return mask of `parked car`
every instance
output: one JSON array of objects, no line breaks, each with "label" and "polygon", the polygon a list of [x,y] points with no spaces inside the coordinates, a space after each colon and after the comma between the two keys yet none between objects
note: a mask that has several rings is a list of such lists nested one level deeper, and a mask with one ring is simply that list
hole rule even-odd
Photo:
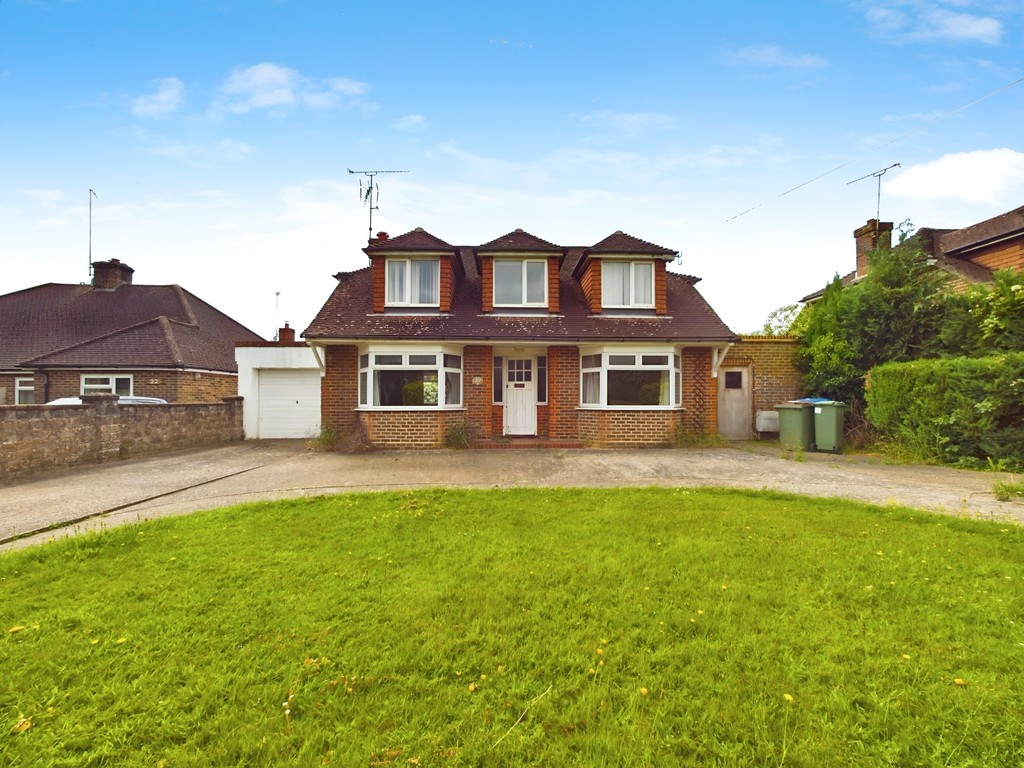
[{"label": "parked car", "polygon": [[[168,404],[165,399],[153,397],[135,396],[119,396],[118,401],[119,405],[141,405]],[[82,401],[81,397],[61,397],[46,403],[48,405],[81,405]]]}]

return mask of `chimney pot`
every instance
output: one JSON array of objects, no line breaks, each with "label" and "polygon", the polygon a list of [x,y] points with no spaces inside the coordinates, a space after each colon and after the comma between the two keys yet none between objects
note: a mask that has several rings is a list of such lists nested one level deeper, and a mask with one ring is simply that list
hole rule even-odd
[{"label": "chimney pot", "polygon": [[286,344],[291,344],[295,342],[295,330],[290,327],[288,322],[285,322],[284,326],[278,330],[278,343],[283,345]]},{"label": "chimney pot", "polygon": [[134,269],[115,258],[108,261],[93,262],[93,276],[92,287],[97,290],[112,290],[123,284],[131,285]]}]

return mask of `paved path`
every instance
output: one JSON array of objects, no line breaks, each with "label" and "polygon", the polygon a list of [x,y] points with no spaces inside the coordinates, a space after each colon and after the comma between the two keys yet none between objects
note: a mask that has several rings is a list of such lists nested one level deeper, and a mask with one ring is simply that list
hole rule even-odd
[{"label": "paved path", "polygon": [[252,501],[321,495],[341,492],[429,487],[465,487],[480,488],[526,486],[567,487],[664,486],[692,487],[709,486],[776,490],[822,497],[843,497],[879,504],[900,504],[948,514],[1024,523],[1024,501],[998,502],[991,491],[994,482],[1011,476],[916,465],[888,465],[865,457],[807,454],[801,462],[783,456],[775,444],[751,444],[715,449],[386,451],[357,455],[306,452],[303,441],[253,441],[226,446],[55,472],[22,483],[0,485],[0,550],[24,546],[59,536],[147,519]]}]

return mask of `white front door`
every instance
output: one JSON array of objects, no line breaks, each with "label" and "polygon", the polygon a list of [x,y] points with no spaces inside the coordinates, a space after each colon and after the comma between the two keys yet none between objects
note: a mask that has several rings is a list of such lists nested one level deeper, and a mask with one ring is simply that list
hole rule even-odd
[{"label": "white front door", "polygon": [[720,367],[718,374],[718,411],[719,435],[728,440],[749,440],[751,436],[751,417],[752,409],[749,367]]},{"label": "white front door", "polygon": [[532,358],[508,358],[506,364],[506,372],[504,410],[504,431],[506,435],[536,435],[537,426],[536,399],[536,386],[534,374],[534,362]]}]

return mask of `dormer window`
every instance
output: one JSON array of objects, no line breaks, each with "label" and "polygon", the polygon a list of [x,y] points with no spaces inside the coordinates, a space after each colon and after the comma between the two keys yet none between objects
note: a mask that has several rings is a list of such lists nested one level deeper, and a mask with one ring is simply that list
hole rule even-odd
[{"label": "dormer window", "polygon": [[388,306],[428,306],[435,307],[439,306],[440,288],[440,272],[438,259],[414,259],[388,258],[387,262],[386,275],[386,302]]},{"label": "dormer window", "polygon": [[548,306],[548,291],[547,280],[548,268],[547,261],[542,259],[495,259],[493,271],[493,286],[494,306],[543,307]]},{"label": "dormer window", "polygon": [[654,308],[654,264],[650,261],[631,261],[603,260],[601,277],[602,293],[602,306],[606,308]]}]

